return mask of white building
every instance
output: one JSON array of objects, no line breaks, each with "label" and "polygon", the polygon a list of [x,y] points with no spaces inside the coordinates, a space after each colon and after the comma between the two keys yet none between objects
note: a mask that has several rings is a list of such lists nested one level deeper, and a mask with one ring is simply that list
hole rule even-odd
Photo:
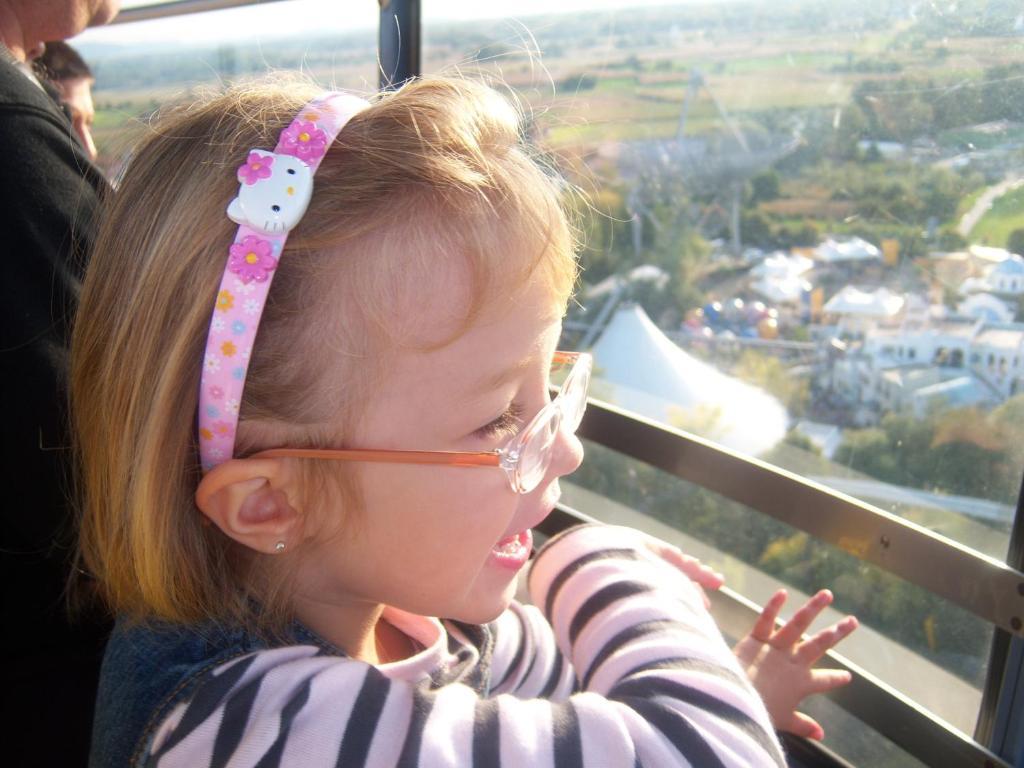
[{"label": "white building", "polygon": [[853,237],[841,239],[829,237],[814,250],[814,258],[820,262],[829,263],[841,263],[873,261],[881,261],[882,254],[879,248],[859,237]]},{"label": "white building", "polygon": [[851,402],[873,408],[877,413],[908,412],[920,418],[934,410],[970,406],[991,407],[1024,390],[1024,323],[993,323],[961,316],[933,316],[925,322],[904,322],[898,326],[874,326],[865,332],[863,343],[832,367],[830,382],[834,390]]},{"label": "white building", "polygon": [[981,320],[992,323],[1008,323],[1014,320],[1015,312],[1006,302],[989,293],[976,293],[971,295],[966,299],[958,304],[957,310],[960,315],[976,320]]},{"label": "white building", "polygon": [[751,277],[755,278],[750,285],[751,289],[774,304],[798,304],[813,286],[803,276],[814,267],[814,262],[806,256],[776,252],[767,257],[750,271]]},{"label": "white building", "polygon": [[917,364],[911,364],[881,370],[878,384],[879,404],[883,412],[911,413],[917,418],[923,418],[933,411],[973,406],[992,407],[1003,400],[993,387],[972,373],[945,367]]},{"label": "white building", "polygon": [[959,290],[962,295],[967,296],[978,293],[992,293],[1012,299],[1018,299],[1024,295],[1024,257],[1003,251],[1007,254],[1002,260],[986,270],[983,276],[977,277],[969,277],[963,281]]},{"label": "white building", "polygon": [[830,298],[823,308],[824,315],[835,317],[840,335],[860,335],[881,324],[890,324],[899,320],[906,301],[905,297],[894,293],[884,287],[871,291],[849,285]]}]

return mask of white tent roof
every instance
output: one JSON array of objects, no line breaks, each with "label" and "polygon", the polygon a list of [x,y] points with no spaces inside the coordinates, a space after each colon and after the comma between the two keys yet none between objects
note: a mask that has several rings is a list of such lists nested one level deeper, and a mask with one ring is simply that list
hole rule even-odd
[{"label": "white tent roof", "polygon": [[852,237],[847,239],[828,238],[815,249],[815,258],[825,262],[858,261],[876,259],[881,259],[882,254],[879,248],[859,237]]},{"label": "white tent roof", "polygon": [[809,292],[813,288],[809,282],[797,276],[791,276],[783,278],[765,278],[752,283],[749,288],[773,303],[779,304],[788,303],[796,303],[800,301],[805,293]]},{"label": "white tent roof", "polygon": [[595,396],[650,418],[700,434],[733,449],[754,455],[762,454],[784,437],[788,422],[787,411],[775,398],[755,387],[725,374],[690,355],[665,336],[638,306],[619,308],[593,348],[595,367],[593,392]]},{"label": "white tent roof", "polygon": [[993,264],[1000,263],[1012,255],[1008,249],[974,244],[968,247],[968,251],[970,255],[980,260],[988,261]]},{"label": "white tent roof", "polygon": [[788,254],[779,252],[769,255],[759,264],[751,269],[751,275],[758,277],[781,279],[800,276],[814,267],[814,262],[805,256],[798,254]]},{"label": "white tent roof", "polygon": [[824,305],[824,312],[830,314],[861,316],[882,318],[895,316],[904,305],[904,298],[883,287],[873,291],[866,291],[851,285],[847,285]]}]

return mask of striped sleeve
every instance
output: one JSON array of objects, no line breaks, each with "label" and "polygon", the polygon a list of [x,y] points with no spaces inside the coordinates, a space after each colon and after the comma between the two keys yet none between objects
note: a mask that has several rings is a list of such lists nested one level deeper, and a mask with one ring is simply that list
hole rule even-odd
[{"label": "striped sleeve", "polygon": [[491,625],[495,640],[491,664],[491,695],[510,694],[522,699],[539,698],[557,702],[565,701],[575,689],[576,678],[574,670],[556,644],[553,631],[541,612],[534,606],[514,603]]},{"label": "striped sleeve", "polygon": [[516,605],[497,621],[489,698],[458,682],[438,688],[388,677],[375,667],[353,660],[325,655],[313,646],[300,646],[261,651],[226,664],[207,677],[191,700],[169,714],[154,739],[146,764],[155,768],[219,766],[272,768],[276,766],[529,766],[533,768],[668,766],[785,766],[784,758],[762,705],[705,609],[698,591],[685,577],[641,548],[631,530],[591,525],[561,535],[540,552],[530,573],[531,597],[551,620],[549,628],[537,608]]}]

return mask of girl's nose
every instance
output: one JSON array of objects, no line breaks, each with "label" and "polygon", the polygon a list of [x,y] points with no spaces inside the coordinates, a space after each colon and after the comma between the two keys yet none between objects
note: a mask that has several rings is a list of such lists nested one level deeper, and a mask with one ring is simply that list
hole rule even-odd
[{"label": "girl's nose", "polygon": [[581,440],[574,433],[570,433],[564,429],[560,429],[552,447],[552,455],[550,471],[553,476],[558,477],[570,474],[576,470],[581,464],[584,452]]}]

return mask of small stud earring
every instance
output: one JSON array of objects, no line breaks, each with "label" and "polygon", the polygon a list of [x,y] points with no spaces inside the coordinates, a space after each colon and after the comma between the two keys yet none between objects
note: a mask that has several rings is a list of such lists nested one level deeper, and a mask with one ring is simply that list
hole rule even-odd
[{"label": "small stud earring", "polygon": [[279,554],[285,550],[286,546],[285,541],[278,541],[275,546],[275,553]]}]

